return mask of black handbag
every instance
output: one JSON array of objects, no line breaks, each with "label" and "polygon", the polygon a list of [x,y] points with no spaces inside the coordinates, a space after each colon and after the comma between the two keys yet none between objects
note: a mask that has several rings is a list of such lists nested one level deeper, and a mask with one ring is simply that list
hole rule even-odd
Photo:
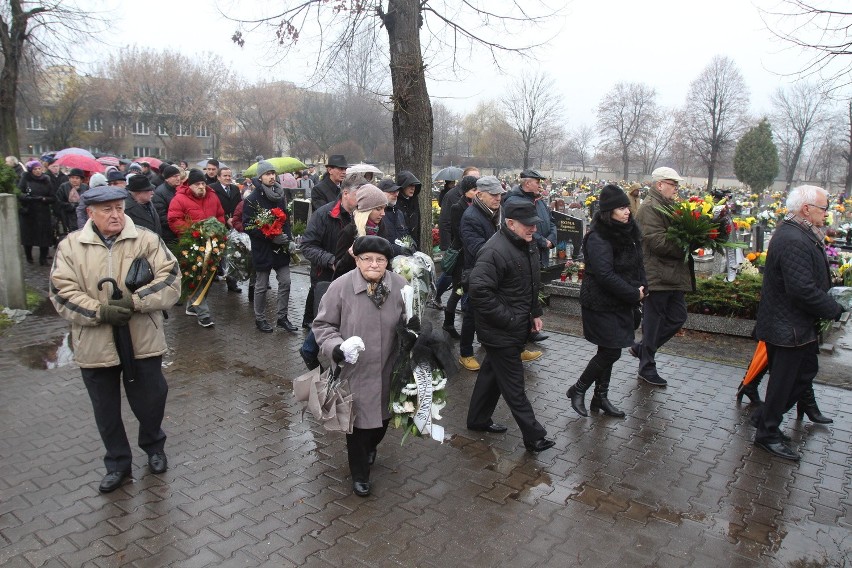
[{"label": "black handbag", "polygon": [[153,270],[147,259],[143,257],[138,257],[132,261],[125,280],[125,285],[128,290],[133,293],[140,288],[152,282],[154,278]]}]

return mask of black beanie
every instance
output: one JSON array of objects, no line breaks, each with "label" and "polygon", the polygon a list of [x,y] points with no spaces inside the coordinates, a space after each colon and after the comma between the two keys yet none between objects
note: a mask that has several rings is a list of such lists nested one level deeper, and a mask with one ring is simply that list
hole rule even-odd
[{"label": "black beanie", "polygon": [[628,207],[630,203],[628,198],[624,191],[617,185],[608,184],[601,190],[598,202],[599,204],[599,209],[601,212],[610,211],[622,207]]},{"label": "black beanie", "polygon": [[206,178],[204,172],[198,169],[192,168],[189,173],[186,184],[191,186],[195,183],[202,182],[206,182]]},{"label": "black beanie", "polygon": [[478,178],[476,176],[472,176],[468,175],[463,177],[459,185],[460,185],[461,193],[463,194],[472,189],[476,188],[476,182]]},{"label": "black beanie", "polygon": [[166,165],[161,171],[161,175],[163,179],[168,179],[168,178],[180,173],[180,169],[173,165]]}]

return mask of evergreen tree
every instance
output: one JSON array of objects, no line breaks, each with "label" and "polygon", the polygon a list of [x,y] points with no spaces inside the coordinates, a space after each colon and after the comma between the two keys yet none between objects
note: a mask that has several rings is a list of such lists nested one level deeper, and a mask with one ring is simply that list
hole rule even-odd
[{"label": "evergreen tree", "polygon": [[777,147],[773,141],[771,126],[765,117],[758,125],[750,129],[739,141],[736,147],[734,158],[734,171],[738,180],[746,184],[754,191],[762,191],[773,183],[779,172],[779,161]]}]

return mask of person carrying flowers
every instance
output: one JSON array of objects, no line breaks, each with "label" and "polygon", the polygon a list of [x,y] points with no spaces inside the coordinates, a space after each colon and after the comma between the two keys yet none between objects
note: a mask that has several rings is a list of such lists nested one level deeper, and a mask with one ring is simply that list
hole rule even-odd
[{"label": "person carrying flowers", "polygon": [[255,322],[258,330],[264,333],[271,333],[273,329],[266,319],[266,299],[271,271],[275,271],[278,284],[277,313],[277,327],[292,333],[298,329],[290,321],[288,315],[291,282],[290,267],[290,249],[296,247],[292,241],[291,224],[286,211],[288,205],[284,188],[276,182],[276,172],[274,166],[267,160],[258,163],[258,176],[251,181],[255,189],[245,200],[243,211],[243,224],[251,239],[252,260],[255,268],[256,276],[254,299]]},{"label": "person carrying flowers", "polygon": [[[179,238],[191,228],[195,223],[207,220],[212,217],[224,225],[224,211],[220,201],[216,195],[207,185],[204,174],[201,170],[191,169],[186,181],[177,188],[175,197],[170,201],[167,218],[169,227]],[[210,327],[214,325],[206,298],[207,286],[197,285],[188,297],[185,314],[198,317],[198,323],[203,327]]]}]

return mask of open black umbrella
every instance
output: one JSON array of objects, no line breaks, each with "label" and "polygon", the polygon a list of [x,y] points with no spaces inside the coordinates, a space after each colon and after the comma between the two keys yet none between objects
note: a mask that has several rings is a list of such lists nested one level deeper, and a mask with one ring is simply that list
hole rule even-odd
[{"label": "open black umbrella", "polygon": [[[133,372],[132,364],[134,359],[134,353],[130,331],[127,325],[121,326],[113,326],[113,332],[114,340],[122,366],[123,376],[129,382],[133,382],[135,378]],[[116,281],[111,278],[104,278],[97,282],[97,289],[102,291],[104,283],[111,283],[114,288],[110,299],[117,300],[122,299],[123,294]]]}]

